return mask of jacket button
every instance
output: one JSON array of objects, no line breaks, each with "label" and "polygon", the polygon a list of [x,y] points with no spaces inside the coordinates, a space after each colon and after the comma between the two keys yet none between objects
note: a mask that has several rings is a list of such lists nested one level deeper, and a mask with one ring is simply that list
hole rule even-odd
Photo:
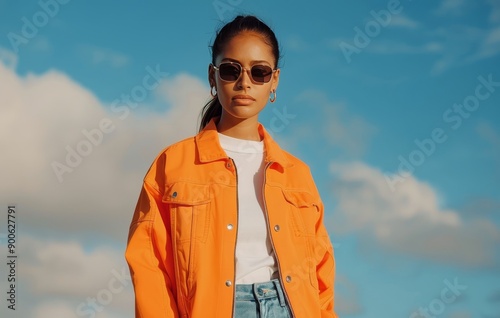
[{"label": "jacket button", "polygon": [[280,231],[280,226],[279,225],[275,225],[274,228],[274,229],[276,232]]},{"label": "jacket button", "polygon": [[227,162],[226,166],[229,170],[230,169],[232,165],[231,164],[230,162]]},{"label": "jacket button", "polygon": [[174,198],[177,197],[177,192],[173,192],[171,196]]},{"label": "jacket button", "polygon": [[226,286],[229,287],[232,285],[232,282],[229,280],[228,279],[225,283]]},{"label": "jacket button", "polygon": [[290,283],[292,281],[292,277],[290,276],[286,276],[286,282]]},{"label": "jacket button", "polygon": [[233,229],[233,225],[232,224],[228,224],[227,227],[228,230],[232,230]]}]

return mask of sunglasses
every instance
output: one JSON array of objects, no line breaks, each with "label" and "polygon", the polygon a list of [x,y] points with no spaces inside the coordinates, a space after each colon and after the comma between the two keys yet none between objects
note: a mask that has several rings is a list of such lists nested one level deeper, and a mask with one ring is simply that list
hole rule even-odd
[{"label": "sunglasses", "polygon": [[[221,80],[228,82],[233,82],[237,81],[240,77],[243,70],[248,71],[248,70],[242,67],[239,63],[235,62],[224,62],[217,67],[212,65],[215,70],[219,71],[219,76]],[[267,65],[255,65],[250,68],[250,76],[253,81],[257,83],[268,83],[271,79],[272,75],[276,70]]]}]

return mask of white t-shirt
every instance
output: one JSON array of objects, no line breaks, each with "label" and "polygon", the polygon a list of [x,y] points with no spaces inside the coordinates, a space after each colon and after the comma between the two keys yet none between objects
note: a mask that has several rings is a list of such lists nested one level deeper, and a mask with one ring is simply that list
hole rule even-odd
[{"label": "white t-shirt", "polygon": [[262,141],[253,141],[234,138],[219,133],[219,139],[221,146],[229,157],[233,159],[236,167],[238,182],[238,228],[236,250],[236,284],[248,284],[268,281],[276,277],[278,269],[268,233],[268,228],[264,212],[263,193],[264,170],[265,166],[264,159],[264,145]]}]

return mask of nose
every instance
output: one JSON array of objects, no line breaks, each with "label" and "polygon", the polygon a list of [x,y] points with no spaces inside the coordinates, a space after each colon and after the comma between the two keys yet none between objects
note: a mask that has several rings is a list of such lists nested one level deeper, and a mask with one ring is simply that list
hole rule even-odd
[{"label": "nose", "polygon": [[245,88],[249,88],[251,83],[250,70],[248,69],[242,68],[240,76],[237,81],[237,87],[240,89]]}]

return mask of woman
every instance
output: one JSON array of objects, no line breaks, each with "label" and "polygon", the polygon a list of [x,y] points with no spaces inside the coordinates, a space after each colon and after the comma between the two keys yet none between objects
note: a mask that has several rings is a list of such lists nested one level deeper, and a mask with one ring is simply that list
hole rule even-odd
[{"label": "woman", "polygon": [[218,31],[212,47],[212,61],[208,69],[208,78],[213,98],[203,109],[200,131],[197,135],[169,146],[160,153],[146,175],[131,225],[126,255],[135,289],[136,301],[136,317],[148,318],[173,317],[295,317],[299,318],[334,317],[334,280],[335,266],[332,246],[323,222],[323,205],[307,165],[280,148],[258,121],[258,116],[269,100],[275,102],[280,72],[278,65],[280,55],[278,43],[272,30],[255,16],[238,16]]}]

